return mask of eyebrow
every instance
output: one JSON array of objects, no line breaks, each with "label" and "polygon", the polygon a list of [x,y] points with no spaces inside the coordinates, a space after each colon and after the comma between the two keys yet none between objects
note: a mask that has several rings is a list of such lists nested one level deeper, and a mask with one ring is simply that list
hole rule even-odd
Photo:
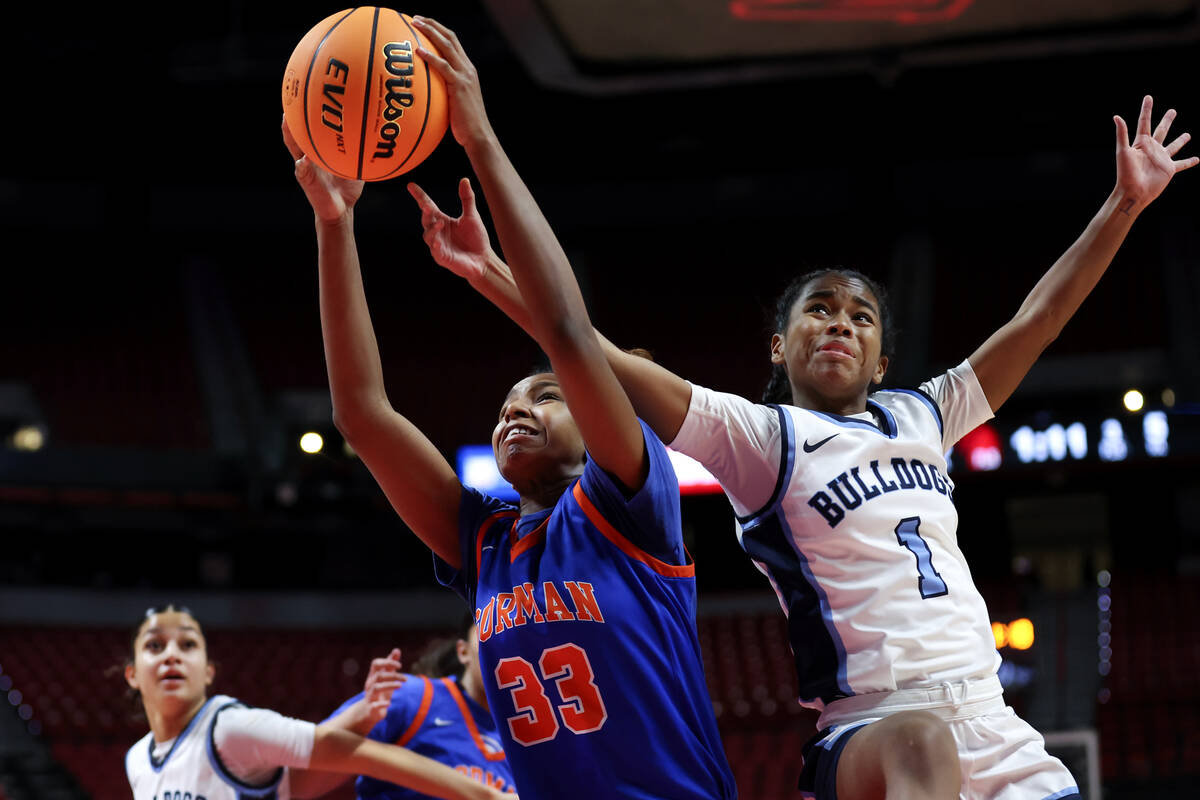
[{"label": "eyebrow", "polygon": [[[530,385],[528,392],[532,393],[547,386],[560,386],[560,382],[555,379],[542,379]],[[501,404],[500,410],[501,412],[515,394],[510,391]]]},{"label": "eyebrow", "polygon": [[[837,293],[831,289],[812,290],[806,297],[806,300],[814,298],[825,298],[834,296]],[[879,313],[875,305],[868,300],[858,295],[852,295],[851,300],[859,304],[866,307],[878,316]]]},{"label": "eyebrow", "polygon": [[[142,636],[154,634],[162,634],[163,629],[156,627],[151,627],[142,632]],[[197,627],[186,625],[184,626],[179,626],[178,630],[196,633],[200,633]]]}]

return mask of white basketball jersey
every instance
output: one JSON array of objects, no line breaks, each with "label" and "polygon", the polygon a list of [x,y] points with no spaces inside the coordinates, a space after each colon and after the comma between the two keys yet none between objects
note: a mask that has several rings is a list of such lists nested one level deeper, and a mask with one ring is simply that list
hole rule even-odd
[{"label": "white basketball jersey", "polygon": [[787,406],[765,406],[695,386],[687,420],[671,446],[704,463],[722,483],[734,506],[741,545],[771,582],[786,615],[803,704],[817,709],[846,696],[931,685],[994,674],[1000,665],[985,605],[956,541],[957,515],[952,499],[954,484],[946,473],[945,451],[959,438],[992,415],[970,365],[965,364],[922,386],[921,390],[880,391],[870,396],[867,413],[846,417]]},{"label": "white basketball jersey", "polygon": [[154,741],[152,733],[147,734],[126,753],[126,769],[135,800],[238,800],[253,798],[261,800],[287,800],[290,796],[288,789],[287,770],[281,767],[267,785],[255,787],[245,784],[232,775],[221,762],[215,750],[213,731],[218,712],[227,707],[241,705],[236,699],[218,694],[210,698],[175,741],[167,755],[158,762],[153,757]]}]

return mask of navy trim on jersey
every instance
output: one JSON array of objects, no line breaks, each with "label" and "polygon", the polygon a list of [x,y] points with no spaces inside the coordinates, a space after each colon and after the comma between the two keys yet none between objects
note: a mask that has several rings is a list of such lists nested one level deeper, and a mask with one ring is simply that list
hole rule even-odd
[{"label": "navy trim on jersey", "polygon": [[1081,796],[1079,789],[1073,786],[1050,795],[1042,800],[1078,800]]},{"label": "navy trim on jersey", "polygon": [[155,742],[152,733],[149,740],[148,747],[149,762],[152,769],[155,773],[160,772],[183,740],[187,737],[198,720],[202,718],[209,706],[216,697],[207,700],[192,718],[184,729],[176,738],[167,754],[163,757],[161,762],[156,762],[154,755]]},{"label": "navy trim on jersey", "polygon": [[922,401],[930,410],[938,426],[939,434],[944,435],[944,425],[942,416],[939,408],[936,402],[932,397],[922,390],[918,389],[891,389],[889,390],[879,390],[892,393],[905,394],[916,397]]},{"label": "navy trim on jersey", "polygon": [[779,414],[781,439],[780,446],[780,464],[776,482],[771,495],[761,509],[746,516],[739,516],[735,514],[735,518],[744,526],[756,517],[766,513],[781,501],[783,491],[791,474],[794,462],[794,436],[791,417],[779,404],[767,404]]},{"label": "navy trim on jersey", "polygon": [[898,430],[897,424],[890,410],[868,398],[866,402],[868,410],[882,420],[882,424],[826,412],[805,408],[801,409],[842,427],[847,427],[872,431],[891,439],[897,438]]},{"label": "navy trim on jersey", "polygon": [[762,516],[751,525],[743,528],[740,538],[742,547],[752,559],[760,564],[783,598],[790,642],[795,643],[792,648],[797,677],[822,676],[815,681],[800,687],[802,702],[810,702],[817,698],[826,703],[852,695],[846,676],[846,651],[834,626],[827,596],[813,576],[806,557],[796,544],[782,513],[776,508],[774,513]]},{"label": "navy trim on jersey", "polygon": [[239,800],[243,798],[259,798],[263,800],[274,800],[278,786],[284,775],[284,767],[279,767],[273,778],[263,785],[257,786],[244,782],[231,774],[220,759],[215,746],[215,728],[220,713],[229,708],[237,706],[245,707],[242,703],[235,700],[224,705],[214,713],[206,740],[206,745],[208,756],[216,774],[237,790]]}]

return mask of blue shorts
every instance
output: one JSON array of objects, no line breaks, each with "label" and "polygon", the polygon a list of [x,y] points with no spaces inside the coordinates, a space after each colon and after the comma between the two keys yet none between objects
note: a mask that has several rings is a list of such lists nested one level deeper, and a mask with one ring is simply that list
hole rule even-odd
[{"label": "blue shorts", "polygon": [[843,750],[851,738],[869,722],[865,721],[861,723],[824,728],[807,741],[802,750],[803,764],[798,784],[798,788],[803,795],[821,800],[836,800],[836,780],[838,763]]}]

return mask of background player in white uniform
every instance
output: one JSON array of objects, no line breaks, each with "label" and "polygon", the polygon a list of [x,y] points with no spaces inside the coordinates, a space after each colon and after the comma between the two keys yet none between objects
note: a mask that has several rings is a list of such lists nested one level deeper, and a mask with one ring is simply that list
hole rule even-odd
[{"label": "background player in white uniform", "polygon": [[135,633],[133,657],[124,670],[127,683],[139,695],[152,730],[127,752],[125,766],[135,800],[162,800],[189,797],[196,800],[286,799],[292,795],[287,767],[301,767],[355,774],[367,774],[442,798],[499,800],[506,796],[432,760],[398,747],[371,741],[342,729],[289,718],[268,710],[248,708],[227,696],[207,697],[207,688],[215,677],[215,667],[208,661],[205,637],[189,611],[171,606],[149,611]]},{"label": "background player in white uniform", "polygon": [[[1189,134],[1164,143],[1175,111],[1168,111],[1152,132],[1152,98],[1144,98],[1133,143],[1123,120],[1116,116],[1117,185],[1084,232],[1036,285],[1016,315],[958,367],[913,391],[868,393],[887,371],[886,329],[890,323],[878,288],[857,272],[831,271],[796,280],[782,299],[770,353],[785,406],[768,406],[694,386],[653,363],[630,358],[609,344],[605,350],[640,416],[671,446],[703,462],[722,483],[738,515],[740,541],[774,586],[787,615],[803,703],[822,710],[822,733],[807,748],[801,789],[820,798],[953,797],[1046,800],[1079,794],[1063,765],[1045,753],[1042,738],[1003,704],[987,613],[956,543],[957,519],[943,453],[1001,406],[1101,277],[1138,214],[1161,193],[1175,173],[1197,164],[1197,157],[1173,161]],[[502,265],[479,271],[456,270],[520,324],[528,323],[517,286]],[[468,228],[477,223],[464,195],[464,215],[445,224]]]}]

